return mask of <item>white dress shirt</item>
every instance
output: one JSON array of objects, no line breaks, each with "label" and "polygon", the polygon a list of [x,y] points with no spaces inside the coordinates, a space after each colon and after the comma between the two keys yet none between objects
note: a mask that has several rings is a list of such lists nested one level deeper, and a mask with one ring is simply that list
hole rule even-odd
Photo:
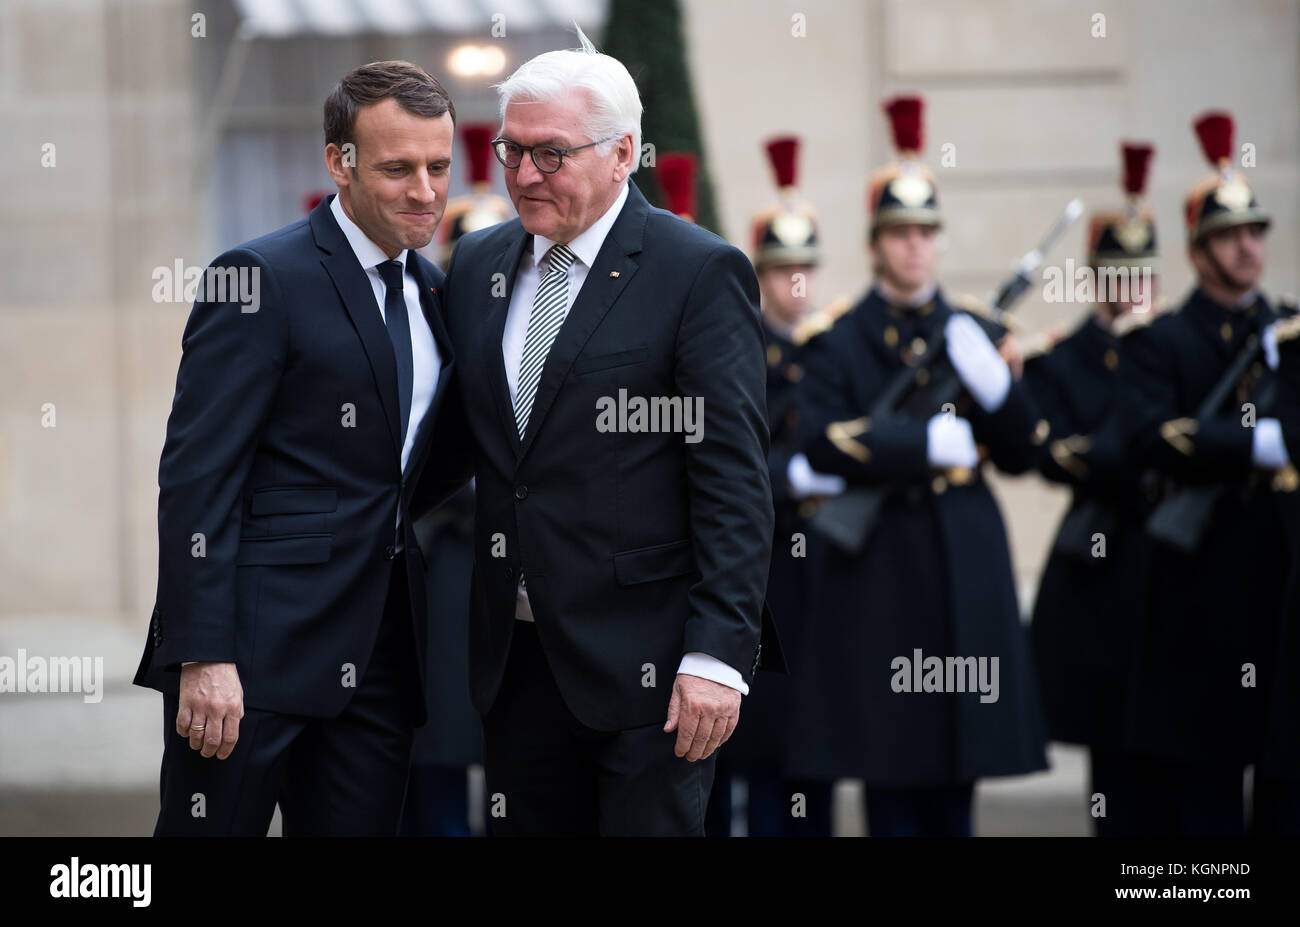
[{"label": "white dress shirt", "polygon": [[[412,390],[406,433],[401,455],[401,469],[405,470],[420,425],[430,406],[442,366],[442,361],[420,302],[419,284],[406,266],[408,251],[404,249],[394,260],[401,261],[404,270],[403,293],[406,304],[412,350],[413,371]],[[386,326],[385,300],[385,285],[377,269],[378,265],[391,259],[346,215],[339,198],[335,195],[330,208],[370,283],[380,315]]]},{"label": "white dress shirt", "polygon": [[[514,405],[529,316],[541,277],[540,264],[556,242],[534,235],[531,249],[525,248],[518,266],[503,333],[502,353],[512,409]],[[568,269],[567,305],[564,310],[566,319],[605,240],[627,199],[628,191],[625,183],[617,198],[607,211],[589,227],[566,245],[576,257]],[[684,654],[677,673],[709,679],[748,694],[748,688],[737,669],[708,654],[693,652]],[[516,599],[516,619],[526,621],[535,620],[521,576]]]}]

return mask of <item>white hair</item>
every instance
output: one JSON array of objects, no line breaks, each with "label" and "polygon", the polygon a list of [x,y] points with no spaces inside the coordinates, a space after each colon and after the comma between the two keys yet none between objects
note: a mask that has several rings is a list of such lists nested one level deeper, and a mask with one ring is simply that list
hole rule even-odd
[{"label": "white hair", "polygon": [[[617,59],[599,52],[579,27],[575,26],[580,44],[578,49],[545,52],[525,62],[505,80],[495,86],[499,95],[499,113],[503,123],[508,104],[515,101],[550,102],[563,98],[577,90],[586,91],[591,103],[582,120],[581,130],[593,140],[631,134],[634,150],[632,170],[636,170],[640,160],[642,106],[636,84],[624,65]],[[596,146],[597,154],[607,155],[614,147],[615,139]]]}]

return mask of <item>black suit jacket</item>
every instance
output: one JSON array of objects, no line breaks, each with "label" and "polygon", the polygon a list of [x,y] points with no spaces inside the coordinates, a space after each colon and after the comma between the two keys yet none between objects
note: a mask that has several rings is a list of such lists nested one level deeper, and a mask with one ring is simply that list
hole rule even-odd
[{"label": "black suit jacket", "polygon": [[[546,359],[525,436],[519,438],[502,360],[503,331],[521,253],[532,241],[517,219],[461,238],[448,268],[445,311],[453,342],[463,360],[458,381],[474,451],[477,497],[470,636],[471,692],[476,709],[488,712],[501,685],[515,622],[516,588],[522,571],[541,640],[565,704],[588,727],[614,731],[663,721],[679,661],[687,651],[707,653],[738,669],[748,682],[757,667],[784,669],[769,620],[766,651],[758,645],[774,517],[766,458],[765,367],[756,278],[746,256],[716,236],[649,204],[633,185]],[[618,397],[621,389],[630,397],[703,397],[703,441],[688,444],[681,433],[598,432],[598,399]]]},{"label": "black suit jacket", "polygon": [[419,667],[424,672],[427,633],[423,559],[407,516],[398,534],[396,513],[406,511],[454,370],[454,355],[436,303],[444,277],[433,264],[416,255],[422,306],[442,360],[439,382],[403,475],[395,355],[371,285],[329,208],[330,196],[308,218],[222,254],[211,266],[255,271],[260,284],[260,309],[251,313],[202,291],[189,317],[159,472],[159,580],[150,630],[135,683],[175,693],[183,661],[234,661],[238,668],[247,707],[319,717],[340,713],[354,689],[345,684],[345,663],[362,679],[383,615],[393,560],[405,556]]}]

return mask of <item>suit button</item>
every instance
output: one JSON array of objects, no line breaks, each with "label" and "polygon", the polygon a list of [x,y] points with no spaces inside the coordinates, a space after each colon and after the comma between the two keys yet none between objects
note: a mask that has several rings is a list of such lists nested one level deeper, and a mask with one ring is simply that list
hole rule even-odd
[{"label": "suit button", "polygon": [[390,545],[385,548],[384,555],[387,560],[391,560],[395,559],[396,553],[395,546]]},{"label": "suit button", "polygon": [[938,475],[933,478],[931,485],[932,491],[936,494],[942,494],[947,488],[948,484],[946,478],[942,475]]},{"label": "suit button", "polygon": [[520,485],[515,488],[515,498],[520,501],[526,500],[529,491],[525,485]]},{"label": "suit button", "polygon": [[504,569],[504,574],[507,581],[512,580],[514,576],[514,572],[512,568],[507,565]]}]

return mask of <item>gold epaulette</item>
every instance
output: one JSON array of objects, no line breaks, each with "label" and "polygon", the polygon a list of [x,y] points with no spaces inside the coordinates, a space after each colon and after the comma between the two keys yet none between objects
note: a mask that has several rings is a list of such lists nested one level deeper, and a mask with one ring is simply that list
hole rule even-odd
[{"label": "gold epaulette", "polygon": [[853,306],[853,301],[848,297],[839,297],[823,308],[812,312],[802,321],[797,325],[793,333],[793,340],[796,345],[802,345],[817,335],[831,329],[839,318],[845,315]]},{"label": "gold epaulette", "polygon": [[1295,339],[1300,336],[1300,315],[1292,315],[1274,323],[1274,332],[1277,343],[1281,344]]},{"label": "gold epaulette", "polygon": [[1128,312],[1116,319],[1112,326],[1112,331],[1116,337],[1123,338],[1135,331],[1140,330],[1150,325],[1153,320],[1160,314],[1155,311],[1141,312]]},{"label": "gold epaulette", "polygon": [[1068,331],[1062,327],[1058,326],[1037,332],[1025,339],[1022,344],[1022,360],[1027,361],[1050,353],[1054,347],[1068,335]]},{"label": "gold epaulette", "polygon": [[1003,315],[1001,319],[997,318],[992,306],[984,300],[971,294],[960,293],[954,295],[952,299],[952,305],[956,308],[984,318],[1001,326],[1009,332],[1015,333],[1019,331],[1019,323],[1009,314]]}]

